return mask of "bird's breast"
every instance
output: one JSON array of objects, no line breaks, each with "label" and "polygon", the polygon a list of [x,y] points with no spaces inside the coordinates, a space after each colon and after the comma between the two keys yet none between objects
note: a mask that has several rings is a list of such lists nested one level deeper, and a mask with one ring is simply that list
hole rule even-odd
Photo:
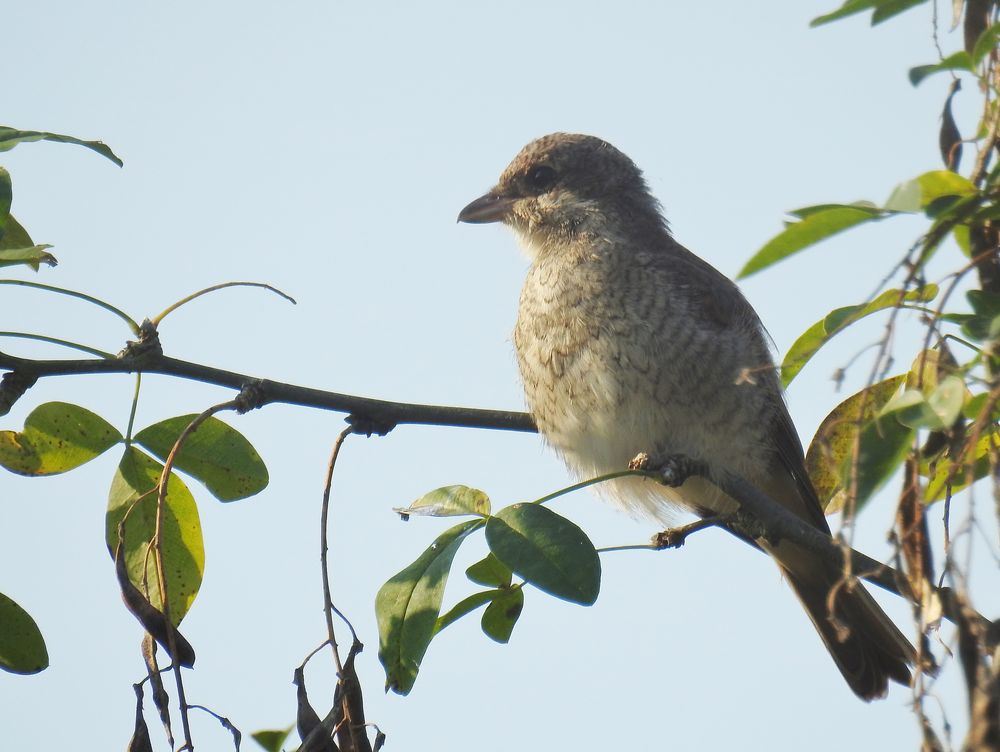
[{"label": "bird's breast", "polygon": [[[528,405],[543,436],[582,478],[622,470],[638,452],[685,455],[740,470],[758,460],[764,430],[762,392],[750,384],[738,385],[740,368],[758,357],[748,352],[740,330],[725,330],[697,317],[684,285],[674,284],[663,267],[616,263],[579,253],[576,257],[540,258],[530,268],[522,291],[514,340]],[[609,489],[628,504],[649,495]],[[685,491],[680,500],[690,506],[707,507],[703,500]]]},{"label": "bird's breast", "polygon": [[[664,433],[664,422],[684,418],[685,408],[669,397],[684,390],[684,371],[664,372],[659,363],[672,354],[663,350],[662,334],[675,324],[664,314],[657,323],[636,315],[626,303],[629,294],[597,258],[558,264],[537,263],[530,269],[522,292],[514,340],[528,405],[544,437],[573,463],[591,465],[600,470],[621,469],[639,451],[650,451],[652,436]],[[641,289],[631,291],[633,295],[645,295]],[[663,315],[668,307],[660,306]]]}]

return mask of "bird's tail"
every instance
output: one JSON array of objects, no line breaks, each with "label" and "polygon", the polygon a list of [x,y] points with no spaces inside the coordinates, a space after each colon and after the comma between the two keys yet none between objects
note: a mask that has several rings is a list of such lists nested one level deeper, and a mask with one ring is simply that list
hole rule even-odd
[{"label": "bird's tail", "polygon": [[807,574],[781,566],[787,578],[847,683],[858,696],[867,702],[887,695],[889,679],[908,686],[911,678],[909,666],[914,664],[917,657],[912,646],[856,578],[844,583],[841,574],[818,573],[814,567]]}]

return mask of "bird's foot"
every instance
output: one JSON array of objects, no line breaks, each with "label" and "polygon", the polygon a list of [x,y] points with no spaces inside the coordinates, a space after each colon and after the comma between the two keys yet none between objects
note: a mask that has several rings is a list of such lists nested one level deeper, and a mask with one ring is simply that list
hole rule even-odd
[{"label": "bird's foot", "polygon": [[680,487],[691,475],[707,475],[707,468],[705,464],[684,455],[668,455],[654,458],[645,452],[640,452],[628,464],[629,470],[640,470],[656,474],[664,485],[672,487]]}]

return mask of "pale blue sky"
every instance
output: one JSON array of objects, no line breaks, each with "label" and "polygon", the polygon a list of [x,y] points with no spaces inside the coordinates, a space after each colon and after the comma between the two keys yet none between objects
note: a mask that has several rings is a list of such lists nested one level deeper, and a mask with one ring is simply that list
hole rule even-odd
[{"label": "pale blue sky", "polygon": [[[459,3],[66,2],[17,3],[4,12],[5,84],[0,124],[103,139],[125,160],[122,171],[83,148],[30,143],[0,156],[14,178],[14,212],[38,242],[52,243],[61,266],[29,278],[88,291],[142,318],[199,288],[229,280],[268,281],[298,299],[298,307],[256,290],[226,290],[166,318],[160,336],[170,355],[280,380],[392,399],[516,409],[523,403],[509,338],[525,262],[503,228],[456,226],[457,211],[487,188],[525,141],[556,129],[603,136],[635,159],[663,204],[678,239],[730,276],[780,227],[785,211],[813,203],[885,198],[895,183],[939,166],[935,146],[945,78],[911,89],[906,69],[935,59],[928,6],[872,31],[862,18],[811,31],[807,23],[837,1],[748,3],[558,2]],[[587,610],[530,591],[509,647],[499,647],[480,634],[477,618],[452,626],[432,645],[410,697],[383,696],[372,603],[379,584],[412,560],[445,524],[416,519],[405,525],[389,511],[440,485],[464,483],[482,488],[500,505],[541,495],[570,481],[558,460],[532,435],[404,426],[385,439],[350,438],[337,471],[332,535],[335,597],[368,644],[359,660],[369,718],[389,734],[389,749],[880,749],[916,749],[919,735],[903,688],[869,707],[852,696],[772,563],[720,532],[702,533],[679,552],[607,555],[600,601]],[[317,531],[321,484],[330,444],[342,425],[338,415],[280,406],[230,420],[253,441],[269,465],[272,485],[258,497],[223,507],[196,484],[207,548],[206,581],[183,630],[198,651],[198,668],[187,675],[188,698],[230,718],[245,734],[294,721],[293,669],[323,637]],[[4,746],[17,750],[123,748],[131,731],[134,682],[142,676],[139,627],[121,605],[103,539],[106,497],[117,450],[77,471],[43,481],[0,475],[5,537],[0,550],[0,588],[35,616],[47,640],[52,667],[34,678],[0,674]],[[801,331],[834,307],[862,301],[923,225],[903,220],[853,232],[743,284],[782,353]],[[1,328],[41,331],[116,352],[129,333],[103,311],[35,292],[5,288]],[[839,399],[829,375],[881,332],[876,321],[810,363],[788,394],[804,442]],[[0,426],[17,429],[31,408],[49,399],[76,401],[125,428],[131,396],[130,377],[47,380],[34,387]],[[229,396],[225,390],[149,376],[145,381],[137,425],[202,409]],[[582,493],[559,503],[601,546],[644,541],[653,530]],[[860,548],[881,557],[893,507],[890,493],[861,518]],[[960,739],[965,697],[953,670],[938,685]],[[198,749],[226,749],[230,739],[213,720],[194,715]],[[315,697],[330,689],[331,670],[320,657],[306,674]],[[5,342],[11,352],[54,354],[52,349]],[[483,553],[480,539],[458,557],[466,565]],[[866,378],[866,364],[850,371],[848,389]],[[969,133],[971,93],[958,103]],[[451,603],[464,593],[460,575],[446,596]],[[905,621],[908,608],[888,600],[893,615]]]}]

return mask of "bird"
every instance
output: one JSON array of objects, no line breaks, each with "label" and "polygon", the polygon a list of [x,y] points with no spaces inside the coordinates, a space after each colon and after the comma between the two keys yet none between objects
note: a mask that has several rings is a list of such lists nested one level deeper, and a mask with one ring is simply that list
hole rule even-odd
[{"label": "bird", "polygon": [[[786,405],[767,334],[757,314],[733,281],[676,241],[637,164],[607,141],[588,135],[555,132],[528,143],[508,165],[493,188],[460,211],[459,223],[502,223],[511,229],[530,263],[520,296],[513,341],[527,404],[540,433],[579,478],[588,479],[626,469],[636,455],[688,458],[706,470],[673,488],[633,475],[602,483],[602,493],[627,511],[669,523],[680,510],[704,517],[732,514],[739,505],[711,481],[727,472],[737,474],[811,526],[829,535],[831,530],[806,469],[802,446]],[[887,695],[889,680],[908,686],[916,651],[862,585],[810,552],[790,541],[769,541],[763,536],[747,541],[771,554],[804,608],[851,690],[866,702]]]}]

